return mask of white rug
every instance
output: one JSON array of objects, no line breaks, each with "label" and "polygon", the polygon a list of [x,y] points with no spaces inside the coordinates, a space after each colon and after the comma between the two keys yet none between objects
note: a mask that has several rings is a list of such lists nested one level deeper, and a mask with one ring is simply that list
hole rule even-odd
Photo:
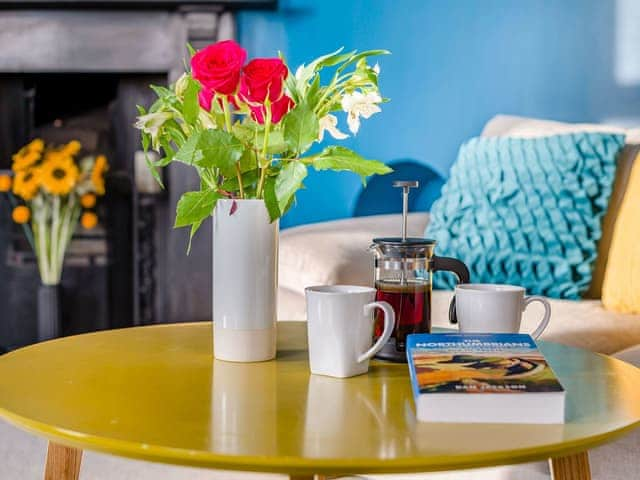
[{"label": "white rug", "polygon": [[[208,470],[159,464],[116,457],[108,455],[85,451],[82,458],[80,480],[287,480],[288,476],[280,475],[248,473]],[[0,419],[0,480],[42,480],[43,476],[47,444],[46,440],[31,435],[15,428]]]}]

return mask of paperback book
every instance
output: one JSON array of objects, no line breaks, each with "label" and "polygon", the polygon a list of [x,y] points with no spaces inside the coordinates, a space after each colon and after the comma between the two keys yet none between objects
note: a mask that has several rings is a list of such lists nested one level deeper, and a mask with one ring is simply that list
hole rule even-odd
[{"label": "paperback book", "polygon": [[407,355],[418,420],[430,422],[515,423],[564,423],[565,392],[552,369],[532,338],[525,334],[453,334],[412,334],[407,337]]}]

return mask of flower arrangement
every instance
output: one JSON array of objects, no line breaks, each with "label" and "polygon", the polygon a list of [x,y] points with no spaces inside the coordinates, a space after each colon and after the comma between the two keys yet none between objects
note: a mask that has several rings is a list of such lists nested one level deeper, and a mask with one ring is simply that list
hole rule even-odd
[{"label": "flower arrangement", "polygon": [[[201,178],[200,190],[184,193],[177,205],[175,227],[191,227],[190,239],[207,217],[211,215],[218,199],[263,199],[272,221],[282,216],[293,204],[296,192],[301,188],[310,166],[317,170],[343,170],[355,172],[365,181],[369,175],[389,173],[391,169],[379,161],[366,159],[344,146],[328,146],[318,153],[305,155],[314,143],[323,141],[327,133],[339,141],[349,136],[338,128],[337,112],[345,111],[348,129],[354,135],[359,131],[361,119],[380,111],[380,104],[384,102],[378,88],[379,66],[366,63],[370,57],[389,53],[383,50],[345,52],[341,49],[299,67],[293,75],[283,58],[257,58],[247,62],[246,50],[231,40],[216,43],[196,52],[191,48],[190,68],[170,88],[151,86],[158,98],[148,111],[140,106],[136,127],[141,130],[144,151],[152,149],[161,154],[161,159],[147,163],[157,181],[162,182],[158,170],[175,161],[194,167]],[[326,69],[334,70],[328,83],[322,84]]]},{"label": "flower arrangement", "polygon": [[74,140],[62,146],[45,145],[41,139],[35,139],[14,154],[12,163],[13,177],[5,174],[0,176],[0,192],[6,193],[13,207],[12,216],[13,221],[21,225],[37,259],[41,280],[44,285],[58,285],[60,281],[65,253],[79,221],[85,229],[95,228],[99,220],[94,210],[97,202],[97,197],[105,194],[104,175],[109,166],[104,156],[84,156],[78,160],[81,144]]}]

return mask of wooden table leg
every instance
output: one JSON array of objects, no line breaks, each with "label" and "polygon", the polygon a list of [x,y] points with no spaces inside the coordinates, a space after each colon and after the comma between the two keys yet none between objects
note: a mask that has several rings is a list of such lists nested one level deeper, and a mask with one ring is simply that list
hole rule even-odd
[{"label": "wooden table leg", "polygon": [[82,454],[82,450],[63,446],[49,441],[46,462],[44,480],[78,480],[79,476]]},{"label": "wooden table leg", "polygon": [[591,480],[591,476],[589,463],[588,452],[583,452],[581,453],[564,457],[549,459],[552,480]]}]

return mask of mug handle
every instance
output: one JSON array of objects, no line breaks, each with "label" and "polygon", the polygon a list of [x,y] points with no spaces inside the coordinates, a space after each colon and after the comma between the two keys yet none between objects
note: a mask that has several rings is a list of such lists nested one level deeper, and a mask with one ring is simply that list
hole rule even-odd
[{"label": "mug handle", "polygon": [[[466,265],[461,261],[457,259],[448,257],[439,257],[434,255],[432,258],[432,271],[450,271],[456,275],[459,284],[464,283],[469,283],[470,279],[470,274]],[[458,324],[455,307],[455,295],[450,303],[449,312],[449,320],[451,324]]]},{"label": "mug handle", "polygon": [[524,298],[524,302],[523,311],[524,311],[530,303],[536,302],[540,302],[544,306],[545,312],[542,320],[538,326],[531,335],[535,340],[541,335],[548,325],[550,320],[551,312],[551,307],[547,299],[543,297],[539,296],[527,296]]},{"label": "mug handle", "polygon": [[383,333],[372,347],[367,351],[358,356],[357,361],[359,363],[371,358],[382,349],[389,339],[393,331],[395,324],[395,314],[392,307],[389,303],[382,301],[374,302],[364,305],[364,311],[365,315],[369,313],[376,308],[380,308],[384,314],[384,329]]}]

